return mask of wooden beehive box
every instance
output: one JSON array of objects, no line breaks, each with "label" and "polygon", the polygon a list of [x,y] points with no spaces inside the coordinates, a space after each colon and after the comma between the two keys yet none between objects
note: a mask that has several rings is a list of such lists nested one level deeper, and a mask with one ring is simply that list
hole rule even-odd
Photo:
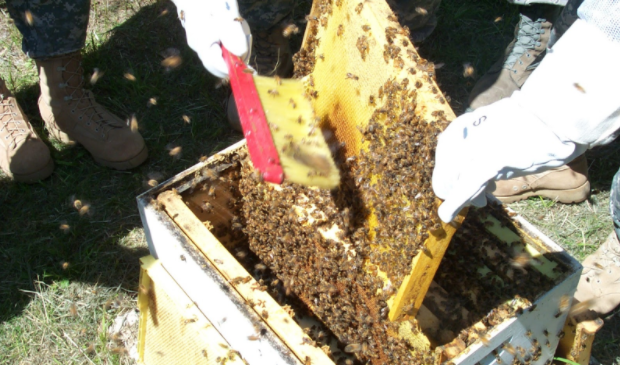
[{"label": "wooden beehive box", "polygon": [[[327,338],[337,341],[329,322],[319,325],[322,319],[306,309],[293,288],[287,288],[282,281],[273,287],[274,276],[249,249],[238,219],[245,203],[238,187],[245,150],[244,143],[238,143],[138,197],[138,203],[151,253],[189,299],[206,320],[226,341],[226,345],[250,364],[320,364],[345,363],[345,350],[346,338],[331,347],[331,358],[322,347]],[[566,310],[578,282],[581,266],[558,246],[520,217],[509,215],[497,207],[484,212],[473,211],[453,240],[422,307],[415,318],[401,318],[399,322],[415,324],[423,343],[418,343],[427,357],[412,363],[497,364],[524,361],[533,364],[545,364],[553,357],[566,317]],[[161,351],[147,343],[141,343],[144,353]],[[279,303],[291,303],[296,313],[292,315],[291,309]],[[408,363],[389,359],[386,363]],[[154,329],[146,327],[140,330],[145,333]]]}]

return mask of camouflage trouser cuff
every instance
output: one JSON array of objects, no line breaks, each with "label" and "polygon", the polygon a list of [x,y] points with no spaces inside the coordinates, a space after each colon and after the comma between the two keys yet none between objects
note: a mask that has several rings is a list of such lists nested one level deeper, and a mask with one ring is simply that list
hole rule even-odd
[{"label": "camouflage trouser cuff", "polygon": [[80,48],[71,50],[60,50],[56,52],[52,52],[48,54],[34,54],[24,49],[23,50],[26,55],[32,59],[43,60],[51,58],[60,57],[74,53],[80,52],[83,47],[83,44]]},{"label": "camouflage trouser cuff", "polygon": [[619,238],[620,236],[620,169],[614,176],[612,181],[612,185],[610,191],[610,211],[614,226],[614,229]]},{"label": "camouflage trouser cuff", "polygon": [[58,56],[78,51],[84,48],[90,9],[90,0],[73,0],[69,2],[61,0],[48,0],[43,2],[7,0],[6,5],[11,16],[22,35],[22,49],[30,58],[45,58]]}]

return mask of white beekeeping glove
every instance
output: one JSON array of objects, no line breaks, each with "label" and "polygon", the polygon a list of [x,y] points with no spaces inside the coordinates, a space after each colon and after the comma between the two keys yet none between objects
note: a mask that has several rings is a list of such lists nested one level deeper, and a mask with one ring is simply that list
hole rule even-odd
[{"label": "white beekeeping glove", "polygon": [[598,28],[578,19],[549,52],[524,85],[521,91],[516,91],[511,97],[481,108],[455,119],[439,137],[436,152],[435,169],[433,173],[433,188],[437,196],[445,200],[439,209],[439,216],[445,222],[451,221],[462,208],[469,205],[482,206],[486,204],[485,190],[491,191],[494,180],[506,179],[539,172],[566,164],[592,146],[611,141],[620,126],[620,99],[616,90],[620,82],[620,43],[610,40]]},{"label": "white beekeeping glove", "polygon": [[198,55],[206,69],[215,76],[222,78],[228,76],[228,70],[223,58],[220,44],[225,46],[231,53],[240,57],[247,63],[250,56],[252,38],[248,23],[240,17],[237,0],[174,0],[181,22],[185,29],[188,44]]},{"label": "white beekeeping glove", "polygon": [[511,98],[507,98],[464,115],[454,120],[438,138],[432,182],[435,194],[440,198],[445,200],[439,208],[439,217],[445,222],[451,222],[462,208],[469,205],[482,206],[486,204],[485,193],[492,181],[522,176],[549,168],[561,166],[568,160],[578,156],[584,149],[574,143],[560,140],[557,135],[534,115],[516,103]]}]

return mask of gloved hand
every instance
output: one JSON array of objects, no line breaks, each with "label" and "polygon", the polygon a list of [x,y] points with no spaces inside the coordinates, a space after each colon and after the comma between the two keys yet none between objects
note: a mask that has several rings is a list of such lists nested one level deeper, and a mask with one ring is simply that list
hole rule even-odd
[{"label": "gloved hand", "polygon": [[453,121],[443,133],[439,135],[432,181],[434,192],[440,198],[445,200],[439,208],[438,214],[442,221],[451,222],[463,207],[471,205],[480,207],[486,205],[485,193],[494,189],[492,180],[506,179],[525,175],[560,166],[578,156],[585,150],[570,142],[564,142],[533,114],[529,112],[509,97],[461,116]]},{"label": "gloved hand", "polygon": [[620,41],[612,36],[614,28],[599,24],[602,28],[578,19],[552,48],[521,89],[508,98],[459,117],[439,136],[433,178],[433,188],[437,196],[445,200],[439,209],[439,216],[445,222],[450,222],[462,208],[469,205],[482,206],[486,204],[485,190],[493,191],[492,180],[508,179],[538,172],[568,163],[591,147],[610,142],[620,128],[620,102],[616,90],[620,82],[620,69],[617,65],[620,54]]},{"label": "gloved hand", "polygon": [[228,69],[222,55],[220,44],[224,45],[231,53],[242,58],[247,65],[250,56],[252,39],[249,26],[240,16],[236,0],[174,0],[181,22],[185,29],[188,44],[198,55],[206,69],[215,76],[222,78],[228,76]]}]

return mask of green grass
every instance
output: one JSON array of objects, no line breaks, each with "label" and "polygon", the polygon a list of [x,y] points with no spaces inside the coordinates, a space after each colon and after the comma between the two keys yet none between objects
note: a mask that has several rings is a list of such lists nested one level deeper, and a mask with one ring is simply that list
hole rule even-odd
[{"label": "green grass", "polygon": [[[138,258],[148,253],[134,197],[144,191],[149,174],[158,173],[168,178],[192,166],[201,156],[212,154],[242,138],[228,128],[223,107],[228,91],[215,88],[216,80],[206,72],[193,52],[188,48],[173,5],[166,1],[93,0],[84,58],[85,73],[88,78],[95,67],[106,73],[92,88],[99,102],[124,119],[135,113],[150,152],[149,160],[142,166],[129,172],[115,171],[97,166],[84,148],[66,146],[49,141],[37,109],[38,88],[35,64],[21,53],[21,37],[8,17],[4,3],[0,4],[0,74],[14,92],[38,133],[51,147],[56,169],[51,178],[33,185],[16,184],[0,175],[0,364],[67,364],[71,363],[120,364],[134,362],[126,355],[113,353],[118,345],[108,334],[113,319],[134,307],[139,270]],[[420,46],[421,55],[445,66],[436,72],[443,91],[450,96],[453,109],[459,114],[476,79],[463,77],[463,63],[472,63],[478,77],[496,60],[512,37],[513,28],[518,18],[518,8],[500,0],[482,0],[472,1],[444,0],[440,10],[438,30]],[[611,230],[607,209],[610,180],[620,164],[618,148],[616,144],[589,153],[590,171],[594,193],[589,202],[571,206],[533,199],[511,205],[579,259],[594,250]],[[605,364],[620,363],[620,322],[613,316],[597,338],[594,355]],[[160,64],[162,52],[171,47],[179,49],[184,63],[178,68],[167,72]],[[91,213],[82,217],[72,205],[73,198],[91,204]],[[308,1],[298,1],[295,16],[301,19],[308,8]],[[169,147],[183,147],[181,158],[175,159],[169,155]],[[137,81],[128,81],[122,75],[130,70]],[[157,106],[147,107],[147,100],[157,97]],[[66,223],[71,227],[66,234],[58,227]],[[191,124],[183,123],[182,115],[191,116]],[[72,314],[72,303],[78,311]]]},{"label": "green grass", "polygon": [[[150,152],[149,160],[141,167],[125,173],[97,166],[83,147],[68,147],[48,140],[37,109],[38,87],[35,65],[21,53],[21,37],[8,18],[4,4],[0,29],[2,49],[6,49],[0,61],[0,73],[15,94],[34,127],[51,148],[57,168],[51,178],[33,185],[16,184],[4,177],[0,178],[0,260],[0,364],[33,363],[131,363],[128,356],[111,353],[115,344],[105,329],[116,316],[135,306],[140,257],[148,253],[134,197],[146,190],[147,175],[155,172],[169,178],[196,163],[200,156],[212,154],[242,138],[229,130],[222,105],[228,91],[215,88],[216,79],[210,76],[187,45],[173,5],[169,2],[93,1],[87,43],[83,52],[85,73],[88,78],[95,67],[106,73],[92,88],[99,102],[124,119],[135,113]],[[167,72],[161,65],[161,53],[170,47],[178,48],[183,59],[182,67]],[[81,217],[72,204],[75,198],[91,205],[90,214]],[[183,147],[180,159],[169,156],[169,147]],[[105,303],[118,297],[120,305],[105,309]],[[75,316],[69,314],[71,301],[76,303],[79,313]],[[122,75],[130,69],[137,81],[128,81]],[[148,107],[146,102],[152,97],[159,99],[156,106]],[[92,343],[96,351],[86,356],[82,353]],[[58,227],[67,223],[71,229],[66,233]],[[184,123],[182,115],[191,116],[191,124]]]}]

